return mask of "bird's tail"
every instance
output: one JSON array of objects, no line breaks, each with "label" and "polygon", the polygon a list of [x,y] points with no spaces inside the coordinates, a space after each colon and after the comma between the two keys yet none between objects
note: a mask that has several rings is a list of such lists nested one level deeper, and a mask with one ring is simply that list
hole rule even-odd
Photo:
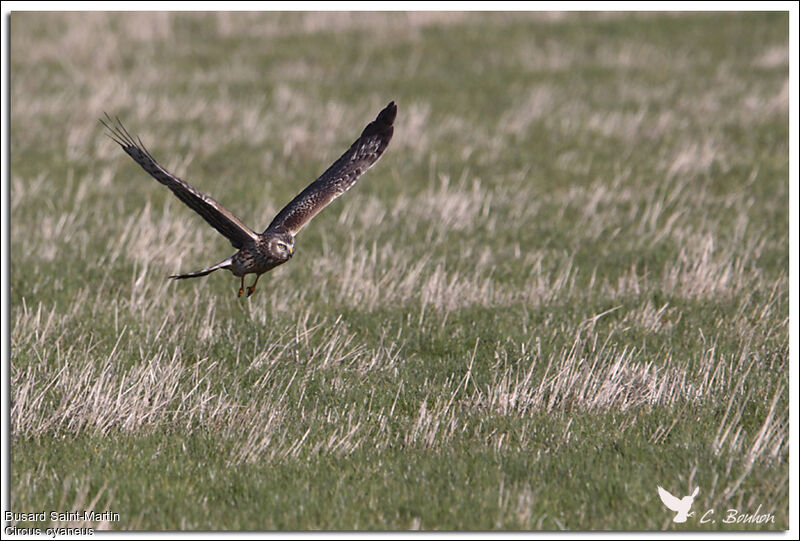
[{"label": "bird's tail", "polygon": [[230,267],[232,263],[232,256],[214,266],[194,272],[185,274],[169,276],[169,278],[176,279],[183,279],[201,277],[209,274],[219,269],[225,269]]}]

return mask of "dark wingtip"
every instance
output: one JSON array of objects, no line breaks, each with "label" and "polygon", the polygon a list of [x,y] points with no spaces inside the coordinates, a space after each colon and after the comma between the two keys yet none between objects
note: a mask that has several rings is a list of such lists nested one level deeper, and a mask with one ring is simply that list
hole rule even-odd
[{"label": "dark wingtip", "polygon": [[394,101],[391,101],[378,115],[375,122],[384,125],[392,125],[396,117],[397,113],[397,106]]},{"label": "dark wingtip", "polygon": [[362,132],[362,137],[365,136],[377,134],[384,134],[388,137],[390,137],[393,130],[393,123],[396,117],[397,111],[397,107],[394,101],[391,101],[377,116],[375,120],[368,124]]}]

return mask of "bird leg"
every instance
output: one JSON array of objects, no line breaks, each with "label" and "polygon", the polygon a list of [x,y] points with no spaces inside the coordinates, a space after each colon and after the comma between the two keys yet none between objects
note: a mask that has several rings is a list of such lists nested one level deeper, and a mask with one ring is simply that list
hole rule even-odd
[{"label": "bird leg", "polygon": [[261,274],[257,274],[253,284],[247,288],[247,296],[249,297],[255,291],[257,282]]},{"label": "bird leg", "polygon": [[241,287],[239,288],[237,297],[241,297],[244,291],[244,274],[241,278]]}]

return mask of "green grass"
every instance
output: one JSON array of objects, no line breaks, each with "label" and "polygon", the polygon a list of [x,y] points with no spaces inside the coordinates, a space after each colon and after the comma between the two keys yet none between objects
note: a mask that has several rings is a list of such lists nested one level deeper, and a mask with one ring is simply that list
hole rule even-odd
[{"label": "green grass", "polygon": [[[788,17],[784,14],[303,14],[11,14],[11,505],[14,512],[90,510],[119,512],[119,522],[82,524],[112,529],[788,529]],[[238,280],[222,272],[195,281],[169,282],[168,274],[202,268],[233,254],[230,245],[105,138],[97,120],[104,110],[120,117],[166,167],[208,193],[257,230],[347,147],[376,112],[392,98],[400,105],[394,138],[381,162],[298,235],[296,258],[262,278],[252,299],[236,299]],[[680,497],[700,488],[687,524],[673,524],[655,489],[658,484]],[[758,506],[775,520],[761,525],[724,524],[728,508],[752,514]],[[717,522],[699,523],[710,508]]]}]

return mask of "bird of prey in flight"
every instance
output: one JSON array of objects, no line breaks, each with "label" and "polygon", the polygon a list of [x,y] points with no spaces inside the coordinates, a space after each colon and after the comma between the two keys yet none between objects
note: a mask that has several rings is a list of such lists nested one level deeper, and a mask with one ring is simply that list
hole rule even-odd
[{"label": "bird of prey in flight", "polygon": [[397,108],[393,100],[365,127],[360,136],[341,157],[283,208],[262,233],[255,232],[211,197],[201,192],[160,166],[138,137],[134,138],[117,118],[114,122],[106,113],[106,120],[100,121],[108,130],[107,135],[150,175],[166,186],[183,202],[229,240],[237,252],[220,263],[195,272],[171,276],[174,280],[204,276],[219,269],[227,269],[241,279],[238,297],[245,291],[245,274],[256,274],[253,284],[247,287],[247,297],[254,292],[260,275],[288,261],[294,253],[296,235],[316,214],[354,185],[359,177],[378,161],[392,138]]}]

